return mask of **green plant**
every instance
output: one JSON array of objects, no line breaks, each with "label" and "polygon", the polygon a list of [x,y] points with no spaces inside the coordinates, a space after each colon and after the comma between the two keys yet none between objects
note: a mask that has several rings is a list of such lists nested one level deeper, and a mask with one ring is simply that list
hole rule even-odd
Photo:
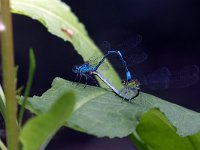
[{"label": "green plant", "polygon": [[[5,112],[2,112],[2,114],[5,114],[4,119],[5,117],[6,131],[8,147],[10,149],[18,149],[18,127],[16,122],[17,118],[17,104],[15,92],[16,85],[15,80],[14,66],[13,49],[13,38],[12,33],[13,35],[12,28],[12,24],[10,10],[9,1],[4,0],[2,1],[1,2],[1,6],[2,20],[6,28],[6,30],[2,31],[2,39],[1,43],[2,47],[2,60],[3,80],[3,84],[5,95],[5,103],[2,102],[0,103],[6,106],[1,106],[1,108],[5,108]],[[0,99],[3,100],[3,98]]]},{"label": "green plant", "polygon": [[[98,137],[124,137],[129,136],[138,149],[145,150],[175,150],[179,149],[184,150],[196,150],[200,149],[200,114],[177,105],[166,101],[146,93],[141,93],[132,104],[128,103],[121,103],[121,98],[117,97],[113,92],[107,91],[102,88],[89,86],[83,90],[81,86],[74,88],[70,81],[67,81],[60,78],[55,78],[50,89],[45,92],[41,97],[36,96],[26,99],[29,92],[24,97],[20,98],[19,102],[22,106],[35,113],[37,117],[29,121],[21,128],[19,137],[24,149],[32,149],[44,148],[55,133],[62,125],[72,128],[76,130],[94,135]],[[63,39],[71,42],[74,46],[79,54],[86,60],[95,54],[100,55],[102,54],[90,38],[87,33],[83,25],[78,21],[77,17],[73,14],[68,6],[59,0],[36,0],[32,1],[24,0],[11,0],[11,4],[12,12],[15,13],[28,16],[39,21],[47,28],[49,32]],[[113,68],[109,65],[111,69],[102,74],[107,78],[116,86],[120,87],[120,80]],[[11,115],[10,112],[4,112],[4,103],[0,99],[0,109],[2,114]],[[17,132],[13,143],[8,143],[12,148],[17,145]],[[52,126],[48,126],[43,120],[51,118]],[[41,132],[43,136],[37,140],[38,136],[33,132]],[[75,93],[76,103],[74,107],[74,97],[71,91]],[[30,76],[34,74],[30,72],[28,84],[32,80]],[[34,62],[34,57],[30,57],[30,62]],[[41,127],[45,128],[44,132],[41,131]],[[102,82],[100,86],[105,86]],[[17,112],[12,112],[15,116]],[[12,118],[15,122],[17,118]],[[67,114],[62,116],[59,114]],[[1,148],[3,148],[0,143]]]},{"label": "green plant", "polygon": [[[6,29],[2,31],[2,39],[1,43],[2,47],[2,54],[3,76],[3,84],[5,95],[2,89],[0,89],[0,111],[5,121],[6,126],[7,142],[7,146],[9,150],[28,149],[39,149],[44,148],[51,138],[56,132],[63,124],[65,119],[69,117],[73,110],[75,102],[74,100],[75,98],[73,92],[64,92],[60,95],[52,106],[49,111],[44,114],[34,118],[30,120],[22,127],[22,121],[25,107],[30,90],[35,69],[35,58],[32,48],[30,51],[30,59],[29,74],[24,96],[21,108],[19,115],[19,123],[17,117],[17,111],[16,88],[16,72],[14,66],[13,52],[12,29],[12,23],[11,19],[9,1],[3,0],[1,3],[1,7],[2,21],[6,28]],[[7,149],[4,143],[0,139],[0,149],[5,150]],[[20,149],[19,145],[19,138],[23,146]],[[46,122],[47,120],[53,123]],[[41,124],[43,127],[45,128],[41,128]],[[41,135],[38,137],[36,136]]]}]

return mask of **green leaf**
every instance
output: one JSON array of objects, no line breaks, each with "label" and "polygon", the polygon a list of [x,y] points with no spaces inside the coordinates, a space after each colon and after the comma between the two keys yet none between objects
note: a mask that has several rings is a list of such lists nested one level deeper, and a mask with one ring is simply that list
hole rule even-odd
[{"label": "green leaf", "polygon": [[0,149],[3,150],[8,150],[2,140],[0,138]]},{"label": "green leaf", "polygon": [[70,116],[74,108],[75,102],[75,98],[73,93],[71,92],[67,92],[67,93],[63,91],[54,101],[54,102],[47,112],[39,116],[32,119],[26,123],[22,130],[20,135],[20,139],[23,145],[23,149],[25,150],[29,150],[44,149],[47,144],[59,128],[63,125],[65,120]]},{"label": "green leaf", "polygon": [[29,95],[32,84],[33,78],[35,71],[36,65],[34,52],[32,48],[29,51],[29,68],[28,79],[26,85],[24,96],[24,99],[21,107],[19,113],[19,126],[21,126],[24,113],[25,106],[27,101],[27,99]]},{"label": "green leaf", "polygon": [[[200,114],[177,105],[168,102],[154,96],[148,94],[142,93],[137,97],[133,103],[122,102],[122,99],[114,94],[113,92],[97,87],[91,86],[87,86],[85,89],[84,86],[80,84],[78,86],[72,85],[72,82],[67,81],[60,78],[57,78],[53,81],[52,88],[47,91],[40,97],[34,96],[33,98],[29,98],[29,103],[26,107],[37,114],[45,113],[51,106],[55,99],[59,96],[62,91],[70,90],[74,90],[77,98],[75,109],[72,116],[66,122],[66,126],[70,127],[74,129],[78,130],[101,137],[107,136],[111,138],[116,137],[124,137],[130,134],[135,131],[136,127],[140,121],[140,117],[146,112],[153,108],[158,108],[162,112],[163,112],[171,124],[177,129],[176,133],[181,136],[187,136],[192,135],[200,131]],[[169,124],[167,121],[165,124]]]},{"label": "green leaf", "polygon": [[[146,113],[141,117],[140,123],[137,127],[137,131],[140,136],[140,137],[145,144],[148,145],[149,149],[158,150],[200,150],[200,132],[194,135],[185,137],[181,137],[174,132],[176,132],[176,128],[171,125],[166,118],[162,113],[155,109],[153,109]],[[190,123],[191,128],[194,126],[196,125],[192,123],[192,119]]]},{"label": "green leaf", "polygon": [[5,121],[5,97],[1,84],[0,86],[0,111]]},{"label": "green leaf", "polygon": [[[83,58],[86,61],[93,56],[102,56],[102,54],[98,48],[89,36],[83,24],[79,22],[78,18],[73,14],[69,6],[59,0],[25,0],[11,0],[11,8],[13,13],[24,15],[28,16],[41,22],[48,30],[51,33],[66,41],[70,41],[73,45],[77,51]],[[118,76],[110,64],[109,65],[109,71],[104,71],[103,74],[104,75],[114,84],[118,87],[121,87],[120,80]]]},{"label": "green leaf", "polygon": [[130,140],[134,143],[139,150],[149,150],[148,145],[143,142],[145,141],[142,141],[140,137],[136,131],[136,129],[134,132],[129,135]]}]

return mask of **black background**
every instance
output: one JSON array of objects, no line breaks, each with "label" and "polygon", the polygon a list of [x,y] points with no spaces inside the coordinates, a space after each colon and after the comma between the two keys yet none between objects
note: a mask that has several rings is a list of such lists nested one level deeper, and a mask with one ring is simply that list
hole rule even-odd
[{"label": "black background", "polygon": [[[132,0],[103,0],[99,1],[89,0],[82,1],[78,0],[65,0],[66,3],[70,5],[72,10],[78,17],[85,26],[89,34],[96,44],[100,45],[102,41],[107,40],[114,45],[118,44],[129,37],[134,34],[141,34],[143,38],[141,45],[145,48],[148,55],[148,60],[133,69],[140,74],[147,74],[163,66],[165,66],[172,70],[176,70],[188,65],[194,64],[200,66],[199,54],[200,46],[200,40],[199,36],[200,32],[200,3],[196,0]],[[82,58],[73,49],[72,45],[58,38],[47,32],[46,28],[36,21],[24,16],[17,15],[13,15],[15,50],[15,61],[19,66],[18,81],[18,86],[25,85],[27,77],[28,63],[28,50],[30,47],[34,48],[37,61],[37,68],[31,93],[33,95],[40,95],[50,87],[52,80],[56,77],[61,77],[65,79],[73,81],[75,77],[71,70],[74,65],[83,63]],[[130,141],[126,139],[114,139],[110,140],[106,138],[97,139],[96,137],[76,132],[70,129],[62,128],[49,145],[48,149],[66,149],[75,150],[79,149],[84,150],[106,150],[114,149],[116,150],[127,149],[125,150],[134,149]],[[163,91],[157,91],[145,90],[150,93],[174,103],[199,112],[200,82],[192,86],[180,89],[170,89]]]}]

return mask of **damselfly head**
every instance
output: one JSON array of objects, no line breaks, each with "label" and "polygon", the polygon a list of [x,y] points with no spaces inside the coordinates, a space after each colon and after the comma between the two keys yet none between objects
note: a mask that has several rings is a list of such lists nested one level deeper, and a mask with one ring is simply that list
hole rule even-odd
[{"label": "damselfly head", "polygon": [[134,79],[130,81],[130,84],[135,88],[140,89],[140,85],[141,85],[139,81],[136,79]]},{"label": "damselfly head", "polygon": [[127,85],[127,81],[123,79],[121,82],[121,83],[123,86]]},{"label": "damselfly head", "polygon": [[121,82],[123,86],[128,86],[130,88],[140,89],[140,85],[141,85],[139,81],[137,79],[133,79],[129,81],[126,80],[122,80]]},{"label": "damselfly head", "polygon": [[79,67],[80,66],[74,66],[72,69],[72,70],[74,73],[78,73]]}]

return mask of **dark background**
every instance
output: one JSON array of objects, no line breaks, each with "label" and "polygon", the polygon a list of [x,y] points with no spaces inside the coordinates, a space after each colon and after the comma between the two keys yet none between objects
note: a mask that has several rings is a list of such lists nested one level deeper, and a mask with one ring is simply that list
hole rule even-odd
[{"label": "dark background", "polygon": [[[70,5],[72,10],[78,17],[85,26],[89,34],[96,44],[100,45],[102,41],[106,40],[110,41],[113,45],[118,44],[129,37],[134,34],[141,34],[143,38],[141,45],[145,48],[148,55],[148,60],[136,67],[134,71],[140,74],[147,74],[163,66],[167,67],[171,70],[176,70],[188,65],[194,64],[200,66],[199,54],[200,46],[200,40],[199,36],[200,32],[200,2],[196,0],[122,0],[100,0],[102,1],[87,0],[83,1],[79,0],[65,0],[66,3]],[[16,63],[19,67],[18,79],[19,81],[18,86],[25,85],[27,77],[28,63],[28,50],[30,47],[34,48],[37,61],[37,68],[31,95],[40,95],[50,87],[52,80],[56,77],[61,77],[65,79],[73,81],[75,76],[70,69],[75,65],[83,63],[82,58],[73,49],[72,45],[58,38],[47,32],[46,28],[36,21],[26,17],[18,15],[13,15],[14,33]],[[112,149],[119,150],[123,149],[130,150],[134,148],[128,139],[117,139],[97,138],[90,135],[79,133],[70,129],[62,128],[49,145],[48,149],[54,149],[87,150],[108,150]],[[158,91],[144,90],[150,93],[174,103],[199,112],[200,82],[189,87],[178,89],[169,89],[162,91]]]}]

